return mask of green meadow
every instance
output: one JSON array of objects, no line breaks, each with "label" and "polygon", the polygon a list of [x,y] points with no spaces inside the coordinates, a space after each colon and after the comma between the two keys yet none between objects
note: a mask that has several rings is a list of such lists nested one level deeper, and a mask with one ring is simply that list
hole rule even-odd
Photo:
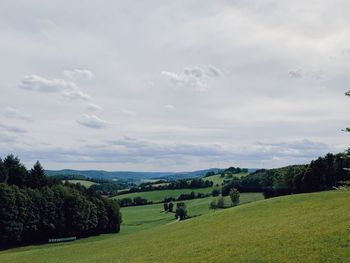
[{"label": "green meadow", "polygon": [[[121,233],[132,233],[162,225],[170,223],[175,221],[175,213],[168,213],[164,212],[163,204],[154,204],[152,205],[136,206],[126,207],[122,208],[121,211],[123,216],[123,220],[122,224]],[[210,213],[214,213],[214,211],[209,209],[210,202],[217,198],[213,197],[207,197],[192,200],[184,201],[188,210],[188,214],[190,217],[194,217]],[[240,204],[243,204],[263,199],[263,195],[260,193],[242,193],[240,199]],[[226,207],[230,207],[230,200],[229,196],[224,198]]]},{"label": "green meadow", "polygon": [[[102,262],[110,263],[127,262],[224,262],[260,263],[303,262],[307,263],[320,262],[349,262],[350,254],[350,192],[345,190],[293,195],[262,200],[235,207],[212,212],[186,220],[169,224],[163,224],[172,221],[163,219],[162,225],[143,230],[128,233],[112,235],[103,235],[69,243],[33,246],[7,250],[0,252],[0,262],[4,263],[11,262],[29,263],[34,262]],[[131,210],[127,212],[123,208],[127,222],[131,218],[139,213]],[[159,213],[154,205],[154,209],[143,213]],[[192,208],[188,203],[188,211]]]},{"label": "green meadow", "polygon": [[[207,176],[209,177],[204,177],[203,180],[208,180],[213,182],[215,187],[216,184],[217,185],[221,186],[225,179],[229,179],[226,175],[225,177],[220,175],[221,174],[215,174],[217,175]],[[239,173],[237,174],[233,174],[233,176],[238,177],[246,176],[248,174],[246,173]]]}]

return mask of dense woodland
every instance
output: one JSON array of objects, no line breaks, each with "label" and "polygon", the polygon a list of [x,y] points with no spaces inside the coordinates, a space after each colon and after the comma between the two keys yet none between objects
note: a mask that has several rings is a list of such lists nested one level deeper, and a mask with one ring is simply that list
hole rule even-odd
[{"label": "dense woodland", "polygon": [[299,193],[315,192],[319,191],[330,190],[341,185],[349,184],[350,178],[350,174],[348,169],[350,166],[350,150],[344,153],[334,154],[329,153],[325,156],[312,161],[309,165],[299,165],[289,166],[281,168],[268,170],[262,169],[241,178],[236,177],[224,183],[222,190],[222,195],[226,196],[232,188],[236,188],[240,192],[263,192],[266,198],[276,196]]},{"label": "dense woodland", "polygon": [[47,242],[49,238],[58,238],[75,236],[79,238],[104,233],[120,232],[121,216],[118,203],[115,201],[105,199],[91,189],[87,189],[80,185],[65,183],[58,179],[46,177],[44,171],[39,162],[36,163],[32,169],[28,171],[18,158],[12,155],[8,155],[4,160],[0,160],[0,247],[6,247],[21,244],[28,244],[42,242]]},{"label": "dense woodland", "polygon": [[76,174],[56,174],[58,175],[54,175],[50,176],[50,178],[54,178],[62,181],[71,180],[87,180],[96,183],[96,184],[91,186],[92,189],[98,193],[102,195],[110,196],[117,195],[118,191],[118,190],[123,189],[130,187],[131,183],[125,180],[121,180],[115,181],[97,178],[87,177],[82,175]]}]

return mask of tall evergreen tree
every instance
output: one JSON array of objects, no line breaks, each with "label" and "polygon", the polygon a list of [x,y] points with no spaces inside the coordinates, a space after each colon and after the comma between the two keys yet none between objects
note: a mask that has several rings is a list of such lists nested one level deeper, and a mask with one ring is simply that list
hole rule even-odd
[{"label": "tall evergreen tree", "polygon": [[37,161],[29,172],[27,178],[27,186],[33,188],[40,188],[45,185],[45,174],[44,170],[39,161]]},{"label": "tall evergreen tree", "polygon": [[20,163],[20,161],[18,157],[16,157],[12,154],[10,154],[4,159],[3,163],[8,177],[6,182],[10,185],[16,185],[20,187],[26,186],[25,185],[27,178],[27,171],[24,165]]}]

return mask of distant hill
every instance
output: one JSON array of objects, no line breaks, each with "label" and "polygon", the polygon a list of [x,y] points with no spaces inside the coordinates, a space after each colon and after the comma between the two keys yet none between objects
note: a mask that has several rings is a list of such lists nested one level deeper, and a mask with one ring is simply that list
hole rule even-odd
[{"label": "distant hill", "polygon": [[79,175],[87,177],[87,178],[106,179],[112,180],[113,179],[135,180],[140,181],[138,180],[153,179],[165,179],[170,180],[174,179],[191,178],[204,176],[208,171],[218,171],[218,168],[210,168],[212,169],[207,169],[195,171],[187,172],[142,172],[120,171],[115,171],[93,170],[74,170],[70,169],[56,170],[47,170],[45,171],[48,176],[61,175]]}]

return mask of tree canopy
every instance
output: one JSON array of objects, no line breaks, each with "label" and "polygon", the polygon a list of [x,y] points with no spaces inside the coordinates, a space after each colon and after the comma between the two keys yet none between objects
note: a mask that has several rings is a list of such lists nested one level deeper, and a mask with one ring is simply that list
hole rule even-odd
[{"label": "tree canopy", "polygon": [[60,180],[50,178],[45,176],[44,168],[37,161],[29,172],[15,155],[9,155],[2,161],[0,158],[0,247],[19,245],[24,243],[28,244],[40,242],[46,242],[50,238],[71,237],[69,236],[81,237],[103,233],[119,232],[121,220],[118,202],[105,199],[92,190],[86,188],[80,185],[75,185],[67,183],[63,184]]}]

